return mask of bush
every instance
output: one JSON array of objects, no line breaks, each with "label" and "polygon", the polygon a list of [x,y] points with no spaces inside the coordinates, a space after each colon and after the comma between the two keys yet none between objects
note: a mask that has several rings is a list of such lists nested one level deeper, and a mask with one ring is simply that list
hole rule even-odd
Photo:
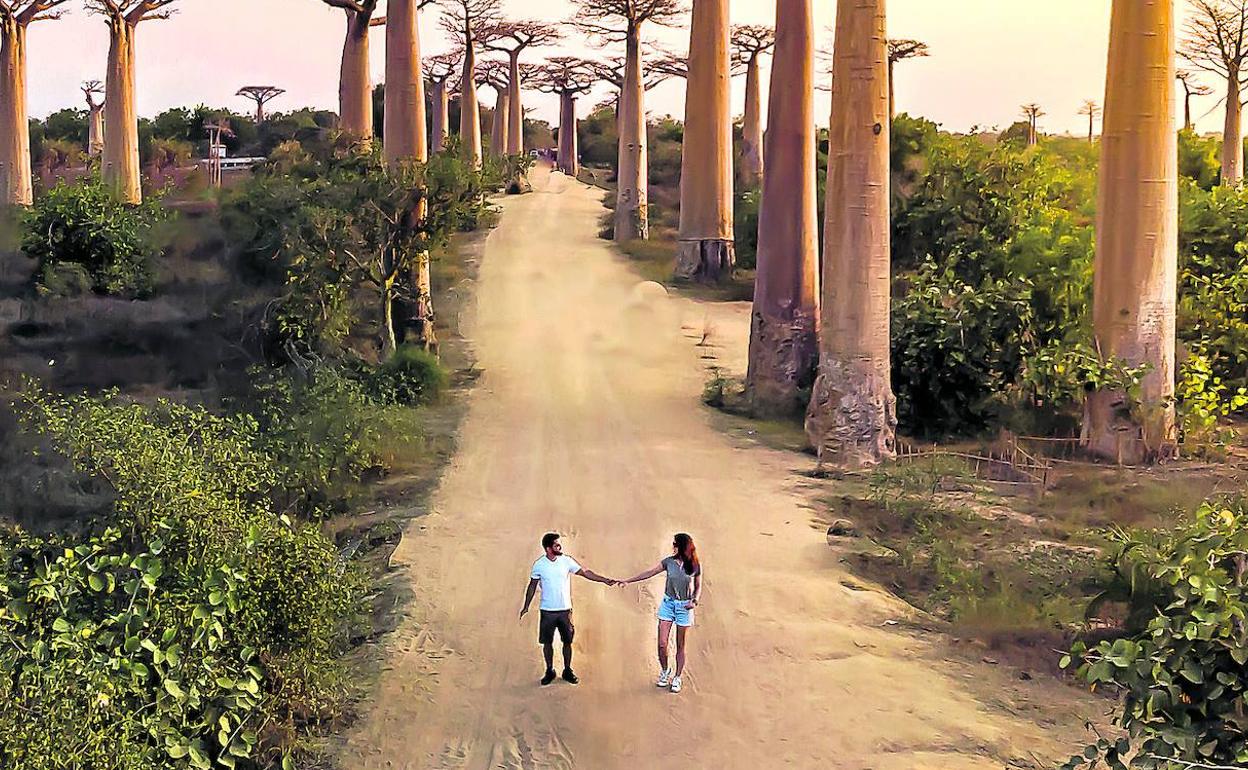
[{"label": "bush", "polygon": [[449,384],[449,376],[435,354],[415,346],[405,345],[401,347],[370,376],[369,388],[374,397],[382,403],[409,405],[425,404],[436,400]]},{"label": "bush", "polygon": [[734,218],[734,226],[737,267],[744,269],[753,269],[757,268],[758,229],[761,193],[756,190],[748,190],[735,195]]},{"label": "bush", "polygon": [[43,434],[83,473],[106,482],[116,497],[110,517],[81,536],[41,539],[16,531],[0,539],[0,673],[0,765],[35,770],[83,767],[140,770],[182,767],[267,767],[290,754],[308,723],[334,717],[345,695],[334,661],[346,642],[345,623],[358,605],[362,582],[319,530],[278,515],[273,498],[282,481],[271,457],[257,450],[259,426],[248,418],[218,418],[198,409],[162,402],[149,408],[110,398],[59,398],[28,389],[20,406],[26,426]]},{"label": "bush", "polygon": [[152,229],[167,216],[158,202],[149,200],[138,206],[121,203],[101,180],[93,178],[80,184],[70,185],[60,183],[37,200],[24,219],[21,247],[25,254],[39,262],[38,271],[41,284],[61,264],[78,264],[88,271],[95,291],[106,294],[141,297],[149,295],[154,286],[153,263],[156,252]]}]

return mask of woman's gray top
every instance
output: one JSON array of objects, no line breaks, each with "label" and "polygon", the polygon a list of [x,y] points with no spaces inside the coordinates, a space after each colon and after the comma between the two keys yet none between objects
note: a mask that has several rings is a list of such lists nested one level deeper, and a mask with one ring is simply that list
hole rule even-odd
[{"label": "woman's gray top", "polygon": [[661,563],[666,572],[666,578],[665,595],[669,598],[688,601],[693,598],[692,587],[693,577],[700,574],[700,567],[696,568],[694,575],[687,574],[680,560],[675,557],[666,557]]}]

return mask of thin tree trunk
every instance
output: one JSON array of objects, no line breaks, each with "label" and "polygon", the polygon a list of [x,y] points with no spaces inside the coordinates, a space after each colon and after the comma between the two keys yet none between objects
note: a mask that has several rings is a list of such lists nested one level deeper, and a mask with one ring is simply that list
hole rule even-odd
[{"label": "thin tree trunk", "polygon": [[388,0],[386,35],[386,66],[383,153],[388,166],[393,167],[405,160],[414,160],[423,163],[427,158],[427,146],[424,83],[421,68],[421,56],[417,4],[416,0]]},{"label": "thin tree trunk", "polygon": [[432,152],[440,152],[445,148],[449,133],[449,96],[446,79],[433,82],[433,92],[432,101],[433,105],[432,128]]},{"label": "thin tree trunk", "polygon": [[136,27],[120,17],[111,17],[110,22],[110,39],[104,111],[106,130],[102,167],[104,180],[111,185],[120,199],[136,205],[142,201],[139,154],[138,125],[134,89]]},{"label": "thin tree trunk", "polygon": [[890,56],[888,62],[888,100],[890,123],[895,118],[896,114],[895,83],[895,62]]},{"label": "thin tree trunk", "polygon": [[369,73],[369,29],[370,19],[361,14],[352,12],[347,14],[347,27],[340,71],[339,97],[340,101],[340,127],[342,131],[366,143],[371,142],[373,135],[373,117],[371,81]]},{"label": "thin tree trunk", "polygon": [[1234,72],[1228,81],[1221,161],[1222,165],[1222,184],[1237,187],[1241,185],[1243,177],[1242,97],[1239,85],[1239,72]]},{"label": "thin tree trunk", "polygon": [[1088,140],[1089,144],[1093,143],[1094,139],[1094,115],[1089,114],[1089,123]]},{"label": "thin tree trunk", "polygon": [[521,74],[519,64],[520,51],[510,53],[509,62],[509,81],[507,98],[508,110],[508,130],[505,148],[505,155],[523,155],[525,151],[524,142],[522,92]]},{"label": "thin tree trunk", "polygon": [[558,153],[558,169],[568,176],[575,177],[579,174],[579,168],[576,105],[576,97],[574,93],[566,92],[560,95],[560,115]]},{"label": "thin tree trunk", "polygon": [[807,413],[806,432],[821,461],[852,467],[873,464],[894,454],[896,418],[890,379],[890,145],[885,0],[859,0],[837,4],[830,139],[826,198],[822,316],[818,376]]},{"label": "thin tree trunk", "polygon": [[466,35],[467,44],[465,49],[461,85],[460,124],[461,149],[465,158],[470,160],[476,168],[480,168],[482,159],[481,122],[475,78],[475,42],[470,35]]},{"label": "thin tree trunk", "polygon": [[677,277],[707,282],[717,282],[731,277],[735,264],[735,249],[733,227],[733,172],[732,121],[730,99],[730,34],[728,0],[693,0],[686,102],[686,118],[682,157],[679,251],[676,270]]},{"label": "thin tree trunk", "polygon": [[1177,290],[1178,217],[1177,140],[1174,123],[1175,77],[1174,0],[1113,0],[1101,151],[1096,253],[1094,270],[1093,331],[1102,356],[1107,360],[1122,360],[1129,366],[1149,365],[1139,390],[1140,404],[1131,404],[1127,393],[1107,390],[1092,393],[1086,402],[1084,436],[1089,450],[1102,457],[1129,462],[1164,460],[1175,452],[1176,433],[1173,400],[1175,388],[1175,310]]},{"label": "thin tree trunk", "polygon": [[91,156],[99,156],[103,151],[105,141],[104,118],[104,107],[101,103],[90,108],[89,121],[88,151]]},{"label": "thin tree trunk", "polygon": [[626,39],[626,56],[624,80],[617,103],[618,154],[617,173],[617,199],[615,213],[614,240],[621,241],[649,238],[648,213],[648,148],[646,119],[644,102],[645,98],[642,70],[640,28],[630,24]]},{"label": "thin tree trunk", "polygon": [[756,187],[763,175],[764,169],[763,128],[761,112],[761,90],[759,58],[756,54],[750,58],[747,69],[742,148],[741,171],[742,181],[745,186],[751,188]]},{"label": "thin tree trunk", "polygon": [[26,27],[15,18],[0,20],[0,195],[0,207],[15,206],[30,206],[33,202],[32,166],[26,96]]},{"label": "thin tree trunk", "polygon": [[1191,115],[1191,93],[1185,90],[1184,101],[1184,129],[1188,131],[1192,130],[1193,126]]},{"label": "thin tree trunk", "polygon": [[497,88],[497,93],[495,107],[493,112],[490,151],[491,156],[495,158],[503,158],[506,154],[506,145],[509,134],[509,89]]},{"label": "thin tree trunk", "polygon": [[818,233],[814,87],[814,27],[812,0],[778,0],[776,12],[776,46],[772,65],[765,160],[768,173],[763,176],[758,238],[758,263],[754,297],[746,390],[755,411],[760,414],[791,414],[803,407],[799,395],[813,383],[818,357]]}]

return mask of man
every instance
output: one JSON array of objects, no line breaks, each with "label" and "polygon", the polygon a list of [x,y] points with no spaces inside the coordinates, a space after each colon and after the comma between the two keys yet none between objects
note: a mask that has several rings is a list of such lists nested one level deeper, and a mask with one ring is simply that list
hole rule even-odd
[{"label": "man", "polygon": [[572,644],[575,631],[571,615],[570,575],[575,574],[596,582],[617,586],[618,581],[604,577],[582,567],[571,557],[563,554],[559,533],[544,534],[541,542],[545,553],[534,562],[520,615],[521,620],[526,615],[537,588],[541,586],[539,642],[543,647],[546,669],[540,684],[548,685],[555,680],[553,641],[557,629],[563,645],[564,670],[561,678],[572,684],[577,684],[579,680],[572,670]]}]

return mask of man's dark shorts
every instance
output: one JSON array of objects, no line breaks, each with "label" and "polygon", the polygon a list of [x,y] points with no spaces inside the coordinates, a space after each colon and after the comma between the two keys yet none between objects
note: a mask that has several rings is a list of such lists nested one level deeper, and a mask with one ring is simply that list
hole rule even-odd
[{"label": "man's dark shorts", "polygon": [[540,610],[539,643],[544,645],[553,643],[555,631],[558,629],[562,642],[567,645],[572,643],[575,630],[572,621],[571,610],[557,611]]}]

